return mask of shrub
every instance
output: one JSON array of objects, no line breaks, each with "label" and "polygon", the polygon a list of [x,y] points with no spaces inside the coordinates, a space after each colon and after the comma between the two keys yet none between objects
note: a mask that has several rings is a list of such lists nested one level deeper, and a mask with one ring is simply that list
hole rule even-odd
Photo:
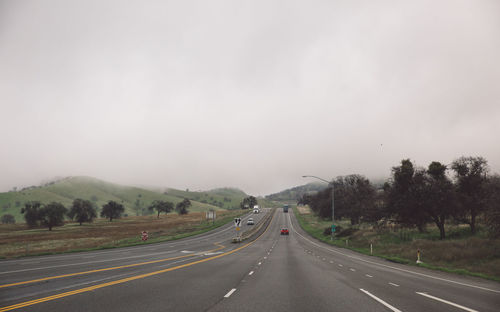
[{"label": "shrub", "polygon": [[13,215],[9,214],[4,214],[1,218],[1,223],[4,224],[15,224],[15,217]]}]

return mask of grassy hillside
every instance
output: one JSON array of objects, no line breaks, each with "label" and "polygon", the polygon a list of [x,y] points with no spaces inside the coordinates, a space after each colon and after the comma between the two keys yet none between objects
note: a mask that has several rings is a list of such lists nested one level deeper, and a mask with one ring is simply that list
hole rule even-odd
[{"label": "grassy hillside", "polygon": [[0,193],[0,215],[11,214],[15,216],[17,222],[24,222],[23,215],[19,212],[26,202],[36,200],[44,203],[48,203],[53,201],[60,202],[68,208],[76,197],[92,201],[100,209],[107,201],[112,200],[116,201],[124,205],[126,214],[131,215],[141,215],[143,211],[147,213],[147,208],[153,200],[164,200],[173,202],[175,204],[181,201],[185,198],[192,200],[192,206],[189,211],[204,211],[210,209],[222,210],[221,208],[210,204],[196,201],[196,199],[180,194],[165,194],[136,187],[123,186],[88,177],[70,177],[39,187],[32,187],[14,192]]},{"label": "grassy hillside", "polygon": [[175,189],[167,189],[166,194],[172,196],[183,198],[187,198],[193,201],[197,201],[201,203],[208,204],[219,207],[225,209],[238,209],[241,202],[247,195],[242,191],[238,189],[232,188],[221,188],[203,192],[199,192],[183,191]]},{"label": "grassy hillside", "polygon": [[312,192],[317,192],[322,190],[327,187],[327,183],[316,183],[314,182],[284,190],[280,192],[268,195],[265,198],[269,200],[285,202],[294,203],[304,194]]}]

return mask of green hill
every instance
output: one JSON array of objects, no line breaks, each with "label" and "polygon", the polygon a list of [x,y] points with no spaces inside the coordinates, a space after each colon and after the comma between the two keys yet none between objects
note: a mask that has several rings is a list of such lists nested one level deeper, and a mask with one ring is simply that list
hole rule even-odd
[{"label": "green hill", "polygon": [[26,202],[31,201],[39,201],[43,203],[48,203],[53,201],[60,202],[68,208],[76,197],[92,201],[99,209],[109,200],[113,200],[124,205],[126,214],[131,215],[139,215],[148,213],[147,208],[153,200],[164,200],[173,202],[175,204],[181,201],[185,198],[189,198],[192,202],[192,206],[189,211],[204,211],[210,209],[222,210],[223,209],[207,202],[198,201],[192,197],[186,196],[182,193],[163,193],[136,187],[124,186],[107,182],[89,177],[69,177],[58,181],[49,183],[42,186],[34,186],[13,192],[0,193],[0,216],[6,214],[11,214],[15,217],[17,222],[24,222],[23,215],[19,212]]},{"label": "green hill", "polygon": [[232,188],[220,188],[208,191],[194,191],[196,192],[188,191],[183,191],[171,188],[166,190],[165,194],[169,195],[183,198],[187,198],[194,201],[219,207],[225,209],[239,209],[241,201],[249,195],[238,189]]},{"label": "green hill", "polygon": [[265,196],[266,199],[275,201],[290,202],[295,202],[306,193],[314,193],[320,191],[328,187],[327,183],[318,183],[314,182],[284,190],[280,192],[272,194]]}]

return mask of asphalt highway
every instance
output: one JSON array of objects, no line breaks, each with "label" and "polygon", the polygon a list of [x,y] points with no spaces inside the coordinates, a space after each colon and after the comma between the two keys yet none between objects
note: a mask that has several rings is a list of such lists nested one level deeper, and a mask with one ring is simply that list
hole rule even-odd
[{"label": "asphalt highway", "polygon": [[[203,235],[172,242],[111,250],[6,261],[0,261],[0,312],[12,310],[27,311],[440,311],[500,311],[500,284],[480,279],[459,276],[393,263],[324,244],[308,236],[299,226],[292,212],[284,213],[280,209],[272,211],[273,217],[269,225],[255,239],[236,244],[229,242],[235,233],[234,226],[230,224]],[[288,227],[290,235],[280,235],[281,227]],[[247,215],[244,220],[250,216],[259,221],[265,214]]]}]

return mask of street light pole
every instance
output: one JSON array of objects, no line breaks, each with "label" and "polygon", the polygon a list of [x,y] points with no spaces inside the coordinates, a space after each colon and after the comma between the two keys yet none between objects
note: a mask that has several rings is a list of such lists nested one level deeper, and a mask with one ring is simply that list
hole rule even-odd
[{"label": "street light pole", "polygon": [[[319,177],[310,175],[305,175],[301,177],[305,178],[310,177],[315,178],[326,183],[330,186],[331,184],[331,191],[332,205],[331,203],[332,211],[332,226],[334,223],[334,184],[332,179],[332,181],[328,181]],[[331,238],[333,241],[334,232],[332,228],[331,234]]]}]

